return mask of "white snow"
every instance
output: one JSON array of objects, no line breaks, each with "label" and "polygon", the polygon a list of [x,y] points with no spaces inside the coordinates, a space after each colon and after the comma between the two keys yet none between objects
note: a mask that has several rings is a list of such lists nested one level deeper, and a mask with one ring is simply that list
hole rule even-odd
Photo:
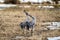
[{"label": "white snow", "polygon": [[49,28],[50,30],[59,29],[60,29],[60,22],[50,22],[52,23],[48,26],[46,27]]},{"label": "white snow", "polygon": [[32,6],[19,6],[20,8],[24,7],[25,8],[30,8]]},{"label": "white snow", "polygon": [[60,29],[60,22],[47,22],[40,24],[47,27],[45,28],[49,28],[51,30]]},{"label": "white snow", "polygon": [[50,0],[19,0],[22,2],[29,2],[27,1],[34,2],[40,2],[40,3],[44,1],[47,2],[45,1],[53,2]]},{"label": "white snow", "polygon": [[38,8],[55,8],[52,6],[38,6]]},{"label": "white snow", "polygon": [[60,36],[58,37],[49,37],[46,39],[51,40],[60,40]]},{"label": "white snow", "polygon": [[24,6],[24,8],[30,8],[32,6]]},{"label": "white snow", "polygon": [[18,5],[8,4],[0,4],[0,10],[5,10],[3,9],[10,7],[14,7]]},{"label": "white snow", "polygon": [[42,8],[55,8],[52,6],[42,6]]},{"label": "white snow", "polygon": [[4,2],[4,0],[0,0],[0,2]]},{"label": "white snow", "polygon": [[38,8],[41,8],[43,6],[38,6]]},{"label": "white snow", "polygon": [[24,6],[19,6],[20,8]]},{"label": "white snow", "polygon": [[[55,8],[52,6],[37,6],[37,8]],[[29,8],[33,6],[31,6],[18,6],[20,7]]]},{"label": "white snow", "polygon": [[0,7],[13,7],[17,5],[9,4],[0,4]]}]

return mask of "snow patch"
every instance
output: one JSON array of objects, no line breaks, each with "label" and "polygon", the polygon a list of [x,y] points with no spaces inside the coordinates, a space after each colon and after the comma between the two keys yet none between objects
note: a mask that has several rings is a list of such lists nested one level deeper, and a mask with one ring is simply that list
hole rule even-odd
[{"label": "snow patch", "polygon": [[60,40],[60,36],[58,37],[49,37],[46,39],[51,40]]},{"label": "snow patch", "polygon": [[52,23],[48,26],[46,27],[49,28],[50,30],[59,29],[60,29],[60,22],[50,22]]},{"label": "snow patch", "polygon": [[13,7],[17,5],[9,4],[0,4],[0,7]]}]

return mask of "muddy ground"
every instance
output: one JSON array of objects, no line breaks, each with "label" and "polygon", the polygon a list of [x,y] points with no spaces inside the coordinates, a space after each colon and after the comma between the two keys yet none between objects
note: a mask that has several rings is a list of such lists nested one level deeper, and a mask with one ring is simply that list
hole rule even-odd
[{"label": "muddy ground", "polygon": [[[29,8],[8,8],[4,10],[0,10],[0,40],[47,40],[47,37],[51,37],[60,36],[60,30],[44,30],[44,29],[46,25],[44,26],[41,25],[42,23],[47,22],[57,22],[55,21],[59,22],[60,20],[60,10],[59,12],[60,9],[46,9],[32,8],[27,9]],[[36,23],[34,29],[35,27],[34,34],[32,37],[29,33],[30,36],[28,38],[28,35],[24,35],[19,25],[22,21],[24,21],[26,17],[24,13],[23,15],[23,11],[24,9],[28,12],[30,13],[28,14],[32,14],[31,15],[36,17]],[[20,36],[22,38],[19,38]],[[16,38],[17,36],[18,38]]]}]

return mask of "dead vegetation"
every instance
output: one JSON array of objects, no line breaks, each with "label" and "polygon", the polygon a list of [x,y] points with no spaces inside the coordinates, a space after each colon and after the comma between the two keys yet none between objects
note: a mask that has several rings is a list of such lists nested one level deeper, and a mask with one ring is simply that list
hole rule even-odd
[{"label": "dead vegetation", "polygon": [[[48,40],[46,39],[47,37],[60,36],[60,30],[41,30],[42,27],[45,28],[42,26],[41,25],[43,22],[52,22],[52,21],[58,21],[59,22],[60,21],[60,11],[59,11],[60,9],[50,9],[48,10],[48,9],[36,9],[36,8],[29,8],[29,9],[26,9],[29,13],[30,14],[36,17],[36,19],[37,21],[35,26],[37,26],[35,27],[34,35],[33,36],[28,37],[27,38],[23,36],[23,38],[21,38],[20,39],[18,38],[18,39],[15,39],[16,36],[22,36],[23,34],[19,26],[19,25],[21,21],[24,21],[26,17],[25,14],[23,14],[23,11],[24,9],[21,8],[7,8],[6,10],[2,10],[0,11],[0,40]],[[14,38],[14,39],[13,39]]]}]

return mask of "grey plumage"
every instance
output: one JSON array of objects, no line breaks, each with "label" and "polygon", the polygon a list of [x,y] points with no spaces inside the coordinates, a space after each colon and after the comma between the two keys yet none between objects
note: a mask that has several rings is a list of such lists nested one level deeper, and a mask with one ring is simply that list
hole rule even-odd
[{"label": "grey plumage", "polygon": [[[25,29],[25,27],[26,27],[28,31],[31,27],[31,31],[33,31],[34,26],[36,22],[36,18],[30,15],[24,10],[25,15],[26,13],[27,19],[25,21],[20,23],[21,29]],[[31,22],[29,18],[30,17],[32,18]]]}]

